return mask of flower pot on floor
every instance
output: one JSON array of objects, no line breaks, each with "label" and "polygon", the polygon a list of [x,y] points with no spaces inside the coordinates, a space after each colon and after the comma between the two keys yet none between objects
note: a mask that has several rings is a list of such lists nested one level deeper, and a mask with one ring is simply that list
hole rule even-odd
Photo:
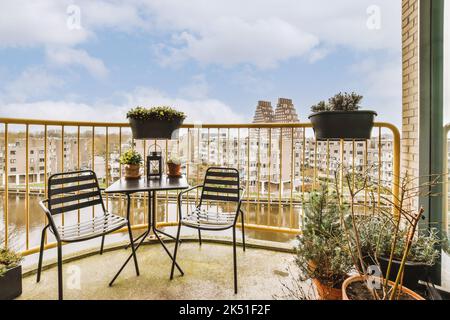
[{"label": "flower pot on floor", "polygon": [[22,293],[22,268],[20,265],[15,267],[8,269],[4,275],[0,277],[0,300],[11,300],[21,295]]},{"label": "flower pot on floor", "polygon": [[312,279],[315,286],[320,300],[342,300],[342,289],[340,288],[334,288],[326,285],[321,282],[320,280],[316,279]]},{"label": "flower pot on floor", "polygon": [[[404,267],[403,280],[403,285],[415,291],[419,286],[419,280],[426,280],[426,277],[429,266],[425,264],[421,263],[413,262],[406,262]],[[401,262],[397,260],[393,260],[391,265],[391,269],[389,277],[389,280],[394,281],[398,273]],[[382,272],[386,277],[389,262],[389,258],[381,257],[377,260],[379,260],[380,266]]]},{"label": "flower pot on floor", "polygon": [[[360,275],[355,275],[350,277],[345,280],[342,286],[342,299],[345,300],[354,300],[349,297],[349,296],[347,291],[349,286],[354,283],[357,282],[362,282],[364,281],[364,277]],[[422,296],[404,286],[402,286],[398,288],[400,290],[402,294],[406,294],[407,295],[413,300],[425,300]],[[389,281],[390,286],[395,284],[391,281]],[[384,281],[381,278],[380,281]]]}]

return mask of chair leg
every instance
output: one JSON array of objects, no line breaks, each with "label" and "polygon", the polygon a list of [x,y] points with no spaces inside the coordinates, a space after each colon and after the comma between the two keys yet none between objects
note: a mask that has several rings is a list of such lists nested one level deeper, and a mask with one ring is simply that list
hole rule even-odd
[{"label": "chair leg", "polygon": [[237,293],[237,265],[236,248],[236,230],[234,226],[233,228],[233,255],[234,273],[234,289],[236,295]]},{"label": "chair leg", "polygon": [[100,255],[102,255],[104,250],[105,235],[103,235],[102,238],[100,251]]},{"label": "chair leg", "polygon": [[200,247],[202,244],[201,231],[202,230],[198,229],[199,243]]},{"label": "chair leg", "polygon": [[63,279],[62,260],[62,246],[61,242],[58,242],[57,250],[58,260],[58,296],[59,300],[63,300]]},{"label": "chair leg", "polygon": [[176,260],[178,248],[180,242],[179,240],[181,228],[181,223],[179,223],[178,226],[177,234],[175,243],[175,247],[174,252],[172,265],[171,269],[170,280],[174,279],[173,278],[175,265],[176,264]]},{"label": "chair leg", "polygon": [[245,222],[244,216],[244,212],[241,210],[240,209],[241,215],[241,219],[242,233],[242,237],[243,249],[244,253],[246,249],[245,238],[245,229],[244,222],[245,224],[244,220]]},{"label": "chair leg", "polygon": [[136,249],[133,242],[133,237],[130,223],[128,223],[128,230],[130,241],[130,248],[131,246],[134,261],[136,273],[138,277],[140,274],[137,258],[136,253]]},{"label": "chair leg", "polygon": [[48,225],[43,228],[41,236],[41,241],[39,255],[38,267],[37,274],[37,283],[41,282],[40,281],[42,268],[43,256],[44,251],[45,239],[46,231],[48,227]]}]

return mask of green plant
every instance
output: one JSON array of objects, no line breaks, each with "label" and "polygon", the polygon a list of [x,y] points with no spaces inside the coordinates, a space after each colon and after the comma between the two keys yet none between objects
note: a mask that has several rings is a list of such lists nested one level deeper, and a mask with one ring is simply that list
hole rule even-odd
[{"label": "green plant", "polygon": [[127,118],[131,119],[144,120],[161,120],[170,121],[179,120],[183,120],[187,117],[184,113],[167,106],[161,106],[149,108],[139,106],[132,109],[127,113]]},{"label": "green plant", "polygon": [[4,249],[0,249],[0,277],[3,276],[6,271],[11,268],[15,267],[20,264],[22,260],[22,256],[9,249],[8,249],[2,248]]},{"label": "green plant", "polygon": [[353,263],[341,224],[341,215],[347,211],[348,207],[341,205],[335,191],[329,191],[325,184],[319,192],[315,192],[311,193],[310,198],[304,209],[305,213],[302,225],[302,234],[297,237],[298,243],[296,247],[296,262],[305,278],[303,279],[316,279],[325,285],[332,287],[339,287],[353,268]]},{"label": "green plant", "polygon": [[[376,215],[362,218],[359,224],[359,230],[362,250],[365,255],[371,258],[375,261],[380,257],[389,257],[391,252],[392,237],[395,231],[395,221],[392,217],[388,217],[383,215]],[[417,232],[412,239],[411,247],[407,257],[407,262],[412,262],[423,263],[429,265],[434,265],[439,256],[439,252],[435,247],[442,242],[438,236],[436,228],[425,232]],[[405,249],[408,229],[405,224],[398,229],[398,239],[393,254],[393,259],[399,261],[402,259],[402,255]]]},{"label": "green plant", "polygon": [[317,104],[311,107],[311,111],[315,113],[325,111],[355,111],[359,109],[363,96],[359,95],[354,92],[350,93],[345,92],[344,94],[340,92],[329,99],[327,104],[325,101],[321,101]]},{"label": "green plant", "polygon": [[134,149],[130,149],[122,154],[119,159],[119,162],[124,165],[137,165],[141,164],[143,160],[141,155],[135,150]]}]

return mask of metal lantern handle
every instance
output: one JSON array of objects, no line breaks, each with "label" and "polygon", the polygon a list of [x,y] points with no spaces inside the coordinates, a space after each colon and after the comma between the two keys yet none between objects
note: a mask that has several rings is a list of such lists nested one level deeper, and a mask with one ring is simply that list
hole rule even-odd
[{"label": "metal lantern handle", "polygon": [[[160,147],[157,143],[153,143],[153,144],[149,146],[148,150],[148,154],[150,154],[154,152],[159,152],[157,151],[156,150],[158,147],[159,149],[159,151],[162,155],[162,150],[161,145]],[[155,151],[152,151],[153,148]]]}]

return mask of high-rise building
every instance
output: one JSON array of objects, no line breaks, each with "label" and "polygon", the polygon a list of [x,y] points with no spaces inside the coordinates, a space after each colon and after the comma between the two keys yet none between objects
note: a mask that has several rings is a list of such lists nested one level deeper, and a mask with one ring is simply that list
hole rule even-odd
[{"label": "high-rise building", "polygon": [[274,121],[272,122],[283,123],[294,123],[299,122],[299,119],[295,108],[291,99],[281,98],[279,98],[278,101],[276,109],[274,115]]},{"label": "high-rise building", "polygon": [[274,112],[270,101],[258,101],[258,104],[256,108],[254,117],[253,122],[254,123],[270,123],[274,121]]}]

